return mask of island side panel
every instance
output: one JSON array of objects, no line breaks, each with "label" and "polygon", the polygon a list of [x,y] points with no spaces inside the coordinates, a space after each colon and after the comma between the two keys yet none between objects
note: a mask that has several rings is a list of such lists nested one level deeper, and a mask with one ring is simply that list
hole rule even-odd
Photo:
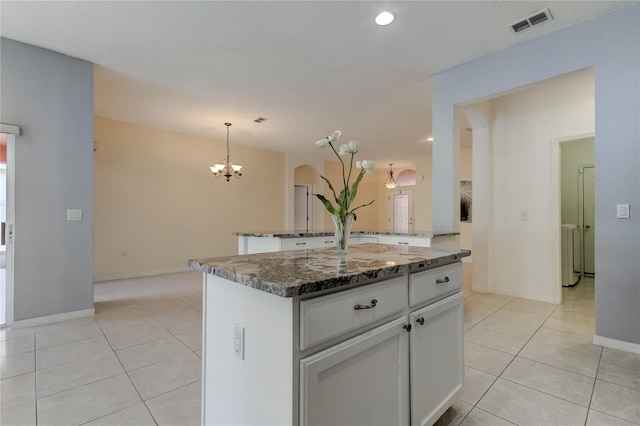
[{"label": "island side panel", "polygon": [[280,251],[280,239],[272,237],[260,237],[242,236],[238,236],[238,255],[246,254],[250,254]]},{"label": "island side panel", "polygon": [[[293,425],[293,318],[293,300],[257,290],[205,273],[204,286],[203,375],[203,425],[227,425],[266,424]],[[236,326],[244,328],[244,361],[234,353],[234,331]]]}]

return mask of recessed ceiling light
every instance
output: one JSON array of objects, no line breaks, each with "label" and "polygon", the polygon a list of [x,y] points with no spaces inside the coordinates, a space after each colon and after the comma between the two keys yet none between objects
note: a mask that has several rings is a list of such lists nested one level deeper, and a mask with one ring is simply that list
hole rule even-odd
[{"label": "recessed ceiling light", "polygon": [[376,16],[375,21],[377,25],[384,26],[390,24],[395,18],[394,14],[390,12],[386,11],[383,11]]},{"label": "recessed ceiling light", "polygon": [[434,138],[432,137],[430,137],[426,139],[427,141],[432,142],[434,141]]}]

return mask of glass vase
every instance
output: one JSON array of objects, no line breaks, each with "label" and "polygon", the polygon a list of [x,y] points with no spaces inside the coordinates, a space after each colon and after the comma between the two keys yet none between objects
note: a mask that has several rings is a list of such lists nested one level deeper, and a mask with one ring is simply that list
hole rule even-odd
[{"label": "glass vase", "polygon": [[337,255],[346,255],[348,248],[348,242],[354,217],[353,213],[345,216],[332,215],[332,219],[334,230],[334,234],[336,239]]}]

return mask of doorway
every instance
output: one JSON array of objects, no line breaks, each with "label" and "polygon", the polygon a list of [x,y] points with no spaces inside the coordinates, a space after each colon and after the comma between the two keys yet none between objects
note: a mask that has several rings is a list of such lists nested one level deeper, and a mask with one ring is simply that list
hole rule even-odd
[{"label": "doorway", "polygon": [[311,185],[294,185],[294,232],[309,232],[312,211]]},{"label": "doorway", "polygon": [[13,167],[15,135],[19,134],[20,128],[16,126],[1,124],[0,131],[0,328],[11,326],[13,322],[13,228],[14,224],[13,215],[13,196],[14,180]]},{"label": "doorway", "polygon": [[406,233],[413,232],[413,189],[406,190],[394,190],[388,192],[388,204],[389,208],[388,215],[388,220],[389,228],[396,233]]},{"label": "doorway", "polygon": [[582,247],[582,273],[588,276],[595,276],[595,222],[594,218],[595,212],[595,165],[589,165],[587,166],[581,166],[579,170],[579,199],[580,221],[580,227]]}]

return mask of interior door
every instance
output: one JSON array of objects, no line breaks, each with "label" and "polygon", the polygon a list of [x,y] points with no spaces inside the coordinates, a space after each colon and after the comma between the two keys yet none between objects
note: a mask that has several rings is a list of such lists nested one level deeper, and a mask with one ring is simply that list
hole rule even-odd
[{"label": "interior door", "polygon": [[413,231],[413,190],[395,190],[389,192],[388,200],[389,202],[389,218],[390,228],[397,233],[407,233]]},{"label": "interior door", "polygon": [[583,240],[584,250],[584,272],[588,274],[595,274],[595,185],[595,167],[584,167],[582,175],[583,182],[582,189]]},{"label": "interior door", "polygon": [[13,191],[14,185],[13,172],[15,135],[20,134],[20,127],[11,125],[0,124],[0,327],[9,326],[13,323],[13,226]]}]

